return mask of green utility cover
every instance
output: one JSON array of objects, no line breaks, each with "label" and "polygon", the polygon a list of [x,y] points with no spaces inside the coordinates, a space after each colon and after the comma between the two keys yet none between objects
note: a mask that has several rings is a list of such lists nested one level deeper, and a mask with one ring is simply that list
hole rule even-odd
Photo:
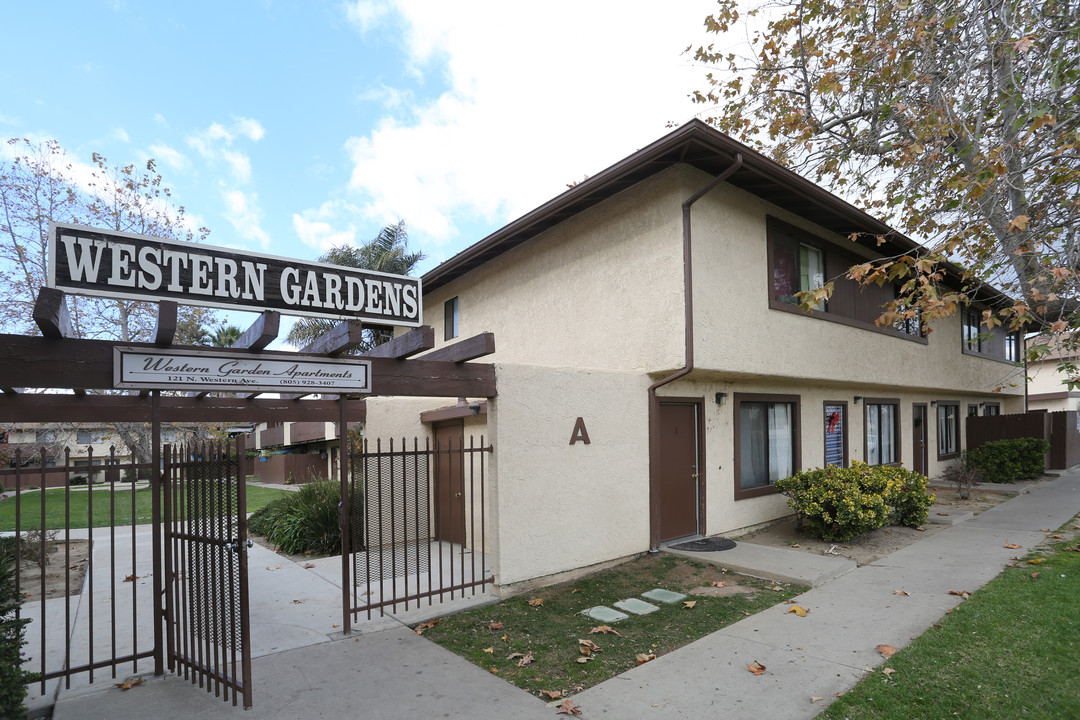
[{"label": "green utility cover", "polygon": [[675,604],[687,598],[687,595],[663,589],[655,589],[642,593],[642,596],[650,600],[667,604]]},{"label": "green utility cover", "polygon": [[594,619],[607,623],[615,622],[626,619],[630,616],[608,607],[604,606],[594,606],[581,612]]},{"label": "green utility cover", "polygon": [[644,615],[656,611],[660,607],[635,598],[630,598],[614,603],[615,607],[621,610],[638,615]]}]

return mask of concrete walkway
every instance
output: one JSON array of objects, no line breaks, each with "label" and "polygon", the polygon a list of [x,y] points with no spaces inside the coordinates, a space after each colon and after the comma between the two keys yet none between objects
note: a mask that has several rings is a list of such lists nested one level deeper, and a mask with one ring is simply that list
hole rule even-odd
[{"label": "concrete walkway", "polygon": [[[962,600],[948,590],[974,591],[996,576],[1016,553],[1024,554],[1046,539],[1042,528],[1056,529],[1080,511],[1080,474],[1069,473],[1035,486],[1004,503],[874,562],[857,568],[819,568],[814,556],[795,551],[761,554],[758,564],[782,563],[787,577],[801,577],[800,565],[813,569],[818,585],[797,599],[812,611],[803,619],[787,612],[787,604],[772,608],[574,696],[583,720],[723,717],[727,719],[773,717],[791,720],[814,717],[837,693],[848,689],[883,660],[874,647],[881,643],[903,648]],[[383,719],[470,718],[555,718],[555,709],[417,635],[403,625],[415,618],[385,619],[356,636],[337,640],[325,635],[319,645],[264,654],[253,661],[255,707],[249,716],[263,718],[371,717]],[[231,718],[242,712],[176,677],[165,677],[123,691],[90,687],[61,693],[53,715],[56,720],[123,719],[148,717]],[[768,668],[760,677],[748,672],[745,665],[757,661]],[[722,552],[725,565],[742,565],[754,559],[727,562],[736,557]],[[1005,549],[1006,542],[1023,546],[1022,550]]]}]

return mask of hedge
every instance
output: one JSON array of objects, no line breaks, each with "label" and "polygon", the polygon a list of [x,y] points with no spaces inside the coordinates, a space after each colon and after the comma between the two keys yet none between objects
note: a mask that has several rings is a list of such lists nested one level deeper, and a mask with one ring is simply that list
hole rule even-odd
[{"label": "hedge", "polygon": [[1050,444],[1047,440],[1039,438],[1015,438],[988,442],[967,452],[967,461],[970,466],[978,470],[986,481],[998,483],[1012,483],[1018,480],[1033,479],[1039,478],[1045,470],[1045,455],[1050,449]]},{"label": "hedge", "polygon": [[917,527],[926,521],[928,509],[934,502],[934,495],[927,493],[927,477],[898,467],[884,466],[870,466],[854,461],[849,469],[835,466],[804,471],[775,482],[776,489],[788,498],[787,504],[802,520],[806,520],[812,533],[828,541],[845,541],[889,524]]}]

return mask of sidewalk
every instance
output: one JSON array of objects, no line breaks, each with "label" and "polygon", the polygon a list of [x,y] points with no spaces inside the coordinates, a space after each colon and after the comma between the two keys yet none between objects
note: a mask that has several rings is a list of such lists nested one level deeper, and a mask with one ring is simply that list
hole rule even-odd
[{"label": "sidewalk", "polygon": [[[1046,538],[1041,528],[1058,528],[1080,511],[1080,474],[1068,473],[871,564],[821,578],[820,584],[797,598],[811,612],[806,618],[787,613],[787,605],[776,606],[574,696],[583,720],[614,718],[621,720],[708,717],[799,720],[814,717],[836,693],[849,689],[868,671],[884,661],[874,648],[878,643],[904,647],[962,601],[947,590],[974,591],[996,576],[1017,552],[1027,552]],[[389,719],[466,718],[473,720],[556,717],[554,708],[411,632],[402,622],[386,619],[361,635],[265,655],[253,661],[255,706],[248,717],[268,718],[373,717]],[[53,713],[56,720],[130,719],[149,717],[238,718],[242,712],[177,677],[151,680],[128,691],[94,688],[62,693]],[[788,568],[810,563],[813,557],[796,551],[780,551]],[[764,675],[754,676],[744,667],[755,660],[769,668]],[[1022,551],[1003,548],[1006,542],[1022,545]],[[812,704],[812,695],[827,700]]]}]

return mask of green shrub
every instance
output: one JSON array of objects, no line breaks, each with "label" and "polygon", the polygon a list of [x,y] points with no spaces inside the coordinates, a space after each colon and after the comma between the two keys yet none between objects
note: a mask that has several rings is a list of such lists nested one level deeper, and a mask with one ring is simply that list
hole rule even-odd
[{"label": "green shrub", "polygon": [[27,693],[26,685],[35,679],[36,675],[22,670],[25,626],[30,620],[14,618],[21,600],[15,590],[15,575],[18,571],[15,555],[15,537],[0,538],[0,717],[7,718],[23,717],[25,713],[24,699]]},{"label": "green shrub", "polygon": [[341,540],[338,505],[341,499],[340,484],[336,481],[319,480],[302,486],[298,491],[288,493],[252,514],[248,519],[249,532],[266,537],[284,554],[314,554],[327,555],[340,553]]},{"label": "green shrub", "polygon": [[986,481],[1000,483],[1012,483],[1018,480],[1035,479],[1041,476],[1045,469],[1045,455],[1050,449],[1050,444],[1046,439],[1032,438],[1017,438],[989,442],[968,451],[967,459],[970,466],[978,470]]},{"label": "green shrub", "polygon": [[925,522],[928,510],[935,497],[927,492],[926,476],[897,467],[878,466],[872,467],[855,461],[850,468],[831,467],[803,471],[775,483],[776,489],[788,497],[787,505],[807,522],[812,533],[829,541],[845,541],[892,523],[917,526]]}]

